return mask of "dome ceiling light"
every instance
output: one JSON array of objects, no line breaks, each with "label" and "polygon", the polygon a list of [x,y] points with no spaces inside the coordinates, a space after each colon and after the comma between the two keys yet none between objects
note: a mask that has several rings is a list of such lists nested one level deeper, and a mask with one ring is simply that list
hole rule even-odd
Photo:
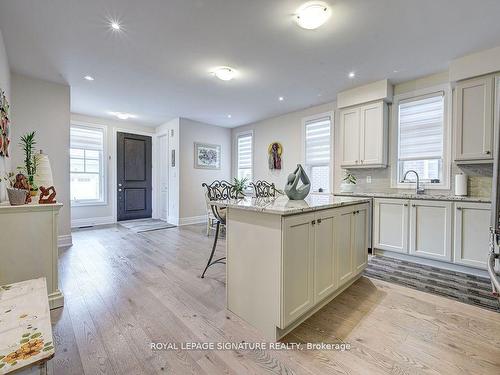
[{"label": "dome ceiling light", "polygon": [[215,69],[214,69],[213,73],[218,79],[225,81],[229,81],[236,77],[236,72],[233,68],[229,67],[219,67]]},{"label": "dome ceiling light", "polygon": [[309,30],[313,30],[318,28],[322,25],[327,21],[331,14],[331,10],[329,6],[325,2],[319,1],[311,1],[304,4],[298,8],[295,15],[295,19],[298,25],[303,28]]}]

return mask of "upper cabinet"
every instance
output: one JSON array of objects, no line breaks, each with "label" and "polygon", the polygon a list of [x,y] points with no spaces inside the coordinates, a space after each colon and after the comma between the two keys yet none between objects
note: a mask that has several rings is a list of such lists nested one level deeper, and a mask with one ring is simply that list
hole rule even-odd
[{"label": "upper cabinet", "polygon": [[341,145],[342,149],[342,159],[341,166],[345,168],[383,168],[387,166],[388,116],[387,104],[383,100],[372,103],[360,105],[343,109],[340,112]]},{"label": "upper cabinet", "polygon": [[494,115],[494,76],[487,76],[463,81],[457,83],[456,90],[455,135],[456,133],[455,160],[458,163],[464,163],[493,162],[493,156],[492,152],[494,139],[493,127]]}]

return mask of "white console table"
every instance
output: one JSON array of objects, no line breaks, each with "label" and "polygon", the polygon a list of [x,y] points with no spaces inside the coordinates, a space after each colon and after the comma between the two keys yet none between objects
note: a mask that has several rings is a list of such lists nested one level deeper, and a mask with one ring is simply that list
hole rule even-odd
[{"label": "white console table", "polygon": [[58,259],[57,232],[58,214],[62,206],[61,202],[53,204],[32,204],[16,206],[11,206],[7,204],[0,204],[0,285],[13,283],[42,277],[46,278],[50,309],[62,307],[65,299],[58,285]]}]

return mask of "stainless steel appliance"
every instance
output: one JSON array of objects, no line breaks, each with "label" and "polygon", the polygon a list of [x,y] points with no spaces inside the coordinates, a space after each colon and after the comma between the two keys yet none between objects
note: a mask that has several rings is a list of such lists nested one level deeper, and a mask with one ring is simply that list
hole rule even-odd
[{"label": "stainless steel appliance", "polygon": [[495,270],[496,264],[500,259],[500,255],[498,251],[500,244],[500,169],[500,124],[498,124],[500,117],[500,91],[499,93],[500,82],[498,78],[496,80],[496,112],[494,158],[493,178],[492,187],[492,206],[490,230],[490,247],[488,259],[488,270],[491,280],[493,294],[500,300],[500,274]]}]

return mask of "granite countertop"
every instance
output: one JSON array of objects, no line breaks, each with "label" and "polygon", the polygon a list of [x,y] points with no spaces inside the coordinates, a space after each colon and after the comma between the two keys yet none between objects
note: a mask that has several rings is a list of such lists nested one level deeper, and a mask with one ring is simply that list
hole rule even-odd
[{"label": "granite countertop", "polygon": [[359,192],[340,192],[335,194],[336,196],[357,197],[380,198],[408,199],[419,200],[432,200],[455,201],[469,202],[484,203],[491,203],[491,197],[481,197],[461,196],[438,194],[425,194],[397,193],[388,193],[366,192],[367,193]]},{"label": "granite countertop", "polygon": [[241,199],[216,201],[211,202],[220,207],[224,207],[247,210],[279,215],[284,216],[338,207],[366,203],[370,202],[368,198],[352,197],[341,197],[327,194],[323,195],[317,195],[311,194],[304,200],[290,200],[285,196],[281,196],[274,198],[256,198],[246,197]]}]

